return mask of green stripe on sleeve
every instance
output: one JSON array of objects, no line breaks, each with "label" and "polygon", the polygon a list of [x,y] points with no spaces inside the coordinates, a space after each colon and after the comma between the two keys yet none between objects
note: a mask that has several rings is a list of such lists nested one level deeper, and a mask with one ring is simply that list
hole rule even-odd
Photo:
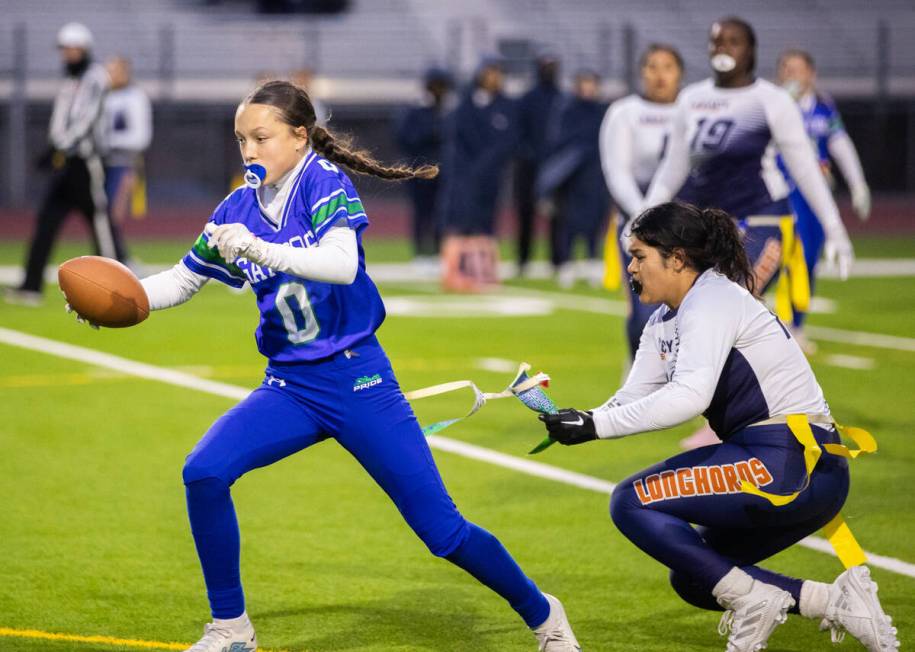
[{"label": "green stripe on sleeve", "polygon": [[365,212],[361,200],[357,198],[352,200],[348,199],[344,193],[340,193],[319,208],[312,217],[312,227],[316,228],[331,216],[337,213],[341,208],[345,208],[347,215],[354,215]]}]

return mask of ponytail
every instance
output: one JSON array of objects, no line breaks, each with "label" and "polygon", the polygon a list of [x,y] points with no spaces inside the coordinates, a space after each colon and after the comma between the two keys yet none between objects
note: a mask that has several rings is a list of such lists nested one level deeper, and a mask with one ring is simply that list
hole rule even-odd
[{"label": "ponytail", "polygon": [[678,250],[682,252],[687,265],[701,273],[709,269],[713,269],[755,294],[755,276],[744,248],[741,236],[733,219],[727,212],[716,208],[700,209],[690,204],[679,202],[669,202],[646,210],[635,221],[631,230],[632,234],[650,246],[657,248],[664,257],[668,257]]},{"label": "ponytail", "polygon": [[242,104],[260,104],[272,106],[279,112],[281,120],[293,128],[304,127],[309,135],[309,140],[313,149],[329,161],[343,165],[355,173],[369,175],[388,180],[395,180],[415,178],[431,179],[437,176],[439,169],[434,165],[425,165],[415,168],[407,166],[385,166],[373,158],[367,151],[353,149],[350,140],[336,136],[326,129],[317,125],[314,107],[306,91],[288,81],[277,80],[266,82],[258,87],[243,100]]}]

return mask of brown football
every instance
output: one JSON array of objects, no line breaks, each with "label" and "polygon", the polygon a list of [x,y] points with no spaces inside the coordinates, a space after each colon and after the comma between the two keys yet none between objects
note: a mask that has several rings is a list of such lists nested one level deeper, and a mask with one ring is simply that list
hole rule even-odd
[{"label": "brown football", "polygon": [[59,285],[71,307],[80,315],[101,326],[116,328],[132,326],[144,321],[150,315],[147,295],[139,280],[128,267],[115,260],[98,256],[83,256],[66,261],[60,265],[58,272]]}]

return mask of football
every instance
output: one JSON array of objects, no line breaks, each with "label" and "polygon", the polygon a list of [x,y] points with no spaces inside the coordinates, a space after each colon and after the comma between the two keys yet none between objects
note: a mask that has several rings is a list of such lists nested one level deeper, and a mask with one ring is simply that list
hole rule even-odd
[{"label": "football", "polygon": [[148,317],[149,307],[147,295],[138,279],[128,267],[115,260],[98,256],[83,256],[68,260],[59,266],[58,283],[72,309],[83,317],[100,326],[118,328],[136,325]]}]

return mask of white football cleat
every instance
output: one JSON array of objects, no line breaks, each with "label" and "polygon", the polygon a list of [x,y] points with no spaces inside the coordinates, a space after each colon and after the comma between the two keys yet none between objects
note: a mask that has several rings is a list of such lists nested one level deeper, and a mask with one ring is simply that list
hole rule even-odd
[{"label": "white football cleat", "polygon": [[722,598],[717,601],[726,609],[719,623],[718,632],[723,636],[729,633],[726,652],[756,652],[766,647],[768,639],[776,627],[787,620],[787,612],[795,603],[791,594],[777,587],[754,579],[750,592],[730,599]]},{"label": "white football cleat", "polygon": [[561,602],[554,596],[544,593],[544,596],[550,604],[550,612],[546,621],[532,630],[539,643],[538,652],[581,652],[581,648],[573,632]]},{"label": "white football cleat", "polygon": [[246,614],[244,614],[235,621],[242,621],[234,626],[223,621],[209,623],[204,626],[204,635],[198,642],[184,652],[256,652],[258,647],[254,628]]},{"label": "white football cleat", "polygon": [[896,636],[897,630],[892,626],[890,617],[885,614],[877,596],[878,585],[870,578],[869,569],[865,566],[861,565],[852,567],[841,574],[829,587],[829,597],[824,618],[819,626],[821,630],[830,629],[833,643],[840,643],[847,631],[871,652],[894,652],[901,646]]}]

